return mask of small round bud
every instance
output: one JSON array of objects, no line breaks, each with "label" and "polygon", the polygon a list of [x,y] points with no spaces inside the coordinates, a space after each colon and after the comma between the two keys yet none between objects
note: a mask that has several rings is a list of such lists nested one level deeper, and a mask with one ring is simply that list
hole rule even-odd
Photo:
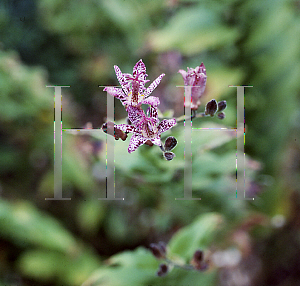
[{"label": "small round bud", "polygon": [[177,144],[177,141],[175,137],[171,136],[167,138],[165,142],[164,147],[166,151],[170,151],[170,150],[174,149]]},{"label": "small round bud", "polygon": [[196,250],[193,256],[193,261],[197,263],[200,263],[203,259],[203,251],[199,250]]},{"label": "small round bud", "polygon": [[165,264],[160,264],[159,269],[157,272],[157,275],[161,277],[166,275],[168,272],[168,266]]},{"label": "small round bud", "polygon": [[217,117],[222,120],[223,119],[225,118],[225,113],[223,112],[221,112],[217,114]]},{"label": "small round bud", "polygon": [[161,241],[158,243],[158,244],[160,248],[162,253],[165,255],[166,255],[166,251],[167,251],[165,242]]},{"label": "small round bud", "polygon": [[227,105],[226,101],[225,100],[223,101],[218,102],[218,112],[220,112],[226,109]]},{"label": "small round bud", "polygon": [[205,109],[205,115],[210,115],[212,118],[216,112],[218,108],[218,107],[217,103],[215,99],[213,99],[207,103]]},{"label": "small round bud", "polygon": [[172,152],[164,152],[164,156],[167,161],[173,160],[173,159],[175,156],[176,155]]},{"label": "small round bud", "polygon": [[194,266],[195,268],[195,269],[199,270],[202,266],[203,262],[204,254],[202,250],[196,250],[194,253],[194,254],[190,262],[190,264]]},{"label": "small round bud", "polygon": [[150,249],[153,255],[158,259],[166,258],[165,257],[165,253],[159,245],[154,243],[151,243],[150,245]]}]

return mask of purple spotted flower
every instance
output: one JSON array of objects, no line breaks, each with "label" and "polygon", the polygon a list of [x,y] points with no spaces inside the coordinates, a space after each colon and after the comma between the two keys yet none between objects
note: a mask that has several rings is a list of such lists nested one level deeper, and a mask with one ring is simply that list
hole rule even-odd
[{"label": "purple spotted flower", "polygon": [[125,124],[121,124],[114,126],[118,129],[124,132],[129,133],[133,133],[129,144],[128,151],[130,154],[134,151],[140,146],[145,143],[149,140],[155,145],[162,146],[161,138],[160,137],[162,133],[173,127],[176,123],[176,119],[166,119],[159,122],[157,110],[157,107],[151,106],[148,108],[146,116],[143,110],[135,106],[129,105],[127,109],[128,113],[128,117],[132,124],[132,125]]},{"label": "purple spotted flower", "polygon": [[203,63],[200,63],[202,64],[194,69],[192,68],[187,68],[187,71],[181,69],[177,72],[180,73],[183,77],[185,86],[191,86],[191,99],[192,97],[191,109],[196,110],[197,110],[200,104],[200,98],[204,92],[207,78],[206,71],[205,67]]},{"label": "purple spotted flower", "polygon": [[147,77],[145,64],[143,62],[141,58],[135,65],[133,69],[133,74],[122,73],[119,67],[115,65],[114,67],[117,78],[122,88],[110,87],[105,87],[104,90],[115,97],[121,100],[122,104],[127,108],[129,106],[139,107],[142,104],[148,104],[157,107],[160,103],[159,98],[151,96],[150,95],[152,92],[158,85],[165,74],[162,74],[152,82],[148,88],[145,87],[145,84],[150,80],[146,80],[146,76]]}]

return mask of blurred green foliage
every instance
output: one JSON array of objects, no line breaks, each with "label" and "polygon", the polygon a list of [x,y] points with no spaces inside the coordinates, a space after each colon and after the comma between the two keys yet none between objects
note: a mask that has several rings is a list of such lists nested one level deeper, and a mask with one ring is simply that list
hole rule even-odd
[{"label": "blurred green foliage", "polygon": [[[300,147],[299,143],[300,5],[298,0],[163,1],[113,0],[83,1],[43,0],[7,1],[0,3],[0,223],[0,285],[167,285],[241,285],[238,280],[230,283],[230,275],[239,270],[254,285],[298,285],[297,262],[300,246],[296,238],[299,234],[299,222],[297,215],[300,203],[297,198]],[[72,85],[62,89],[63,128],[77,128],[91,122],[94,128],[100,128],[106,117],[106,95],[98,85],[118,85],[113,66],[118,65],[122,71],[131,73],[133,66],[142,57],[151,81],[161,73],[167,74],[153,94],[160,98],[163,117],[181,116],[183,112],[183,99],[182,78],[177,72],[179,68],[195,67],[204,61],[208,75],[206,91],[199,112],[203,111],[206,102],[213,98],[227,101],[226,117],[222,122],[215,118],[193,119],[193,128],[208,128],[234,127],[236,123],[236,89],[227,85],[254,85],[245,89],[246,142],[245,188],[249,196],[257,196],[254,202],[228,200],[235,195],[236,171],[236,148],[235,133],[226,131],[206,131],[194,129],[192,134],[193,170],[193,197],[201,197],[202,201],[174,201],[183,196],[184,136],[183,122],[164,134],[163,141],[170,135],[175,136],[179,142],[174,151],[176,158],[170,162],[163,159],[161,151],[157,147],[141,146],[132,155],[127,152],[129,141],[115,141],[115,161],[116,197],[125,197],[124,201],[97,201],[105,196],[106,178],[106,134],[100,131],[91,135],[75,135],[63,131],[63,197],[71,197],[72,201],[45,201],[46,197],[53,197],[53,89],[45,85]],[[165,277],[155,277],[159,263],[145,247],[160,240],[168,242],[168,251],[175,260],[188,263],[195,250],[200,248],[209,253],[236,247],[242,256],[239,266],[218,266],[212,263],[210,271],[202,272],[175,269]],[[126,112],[119,102],[115,101],[116,123],[125,123]],[[243,268],[249,258],[259,262]],[[256,264],[261,266],[259,275],[253,269]],[[271,261],[275,264],[268,270]]]}]

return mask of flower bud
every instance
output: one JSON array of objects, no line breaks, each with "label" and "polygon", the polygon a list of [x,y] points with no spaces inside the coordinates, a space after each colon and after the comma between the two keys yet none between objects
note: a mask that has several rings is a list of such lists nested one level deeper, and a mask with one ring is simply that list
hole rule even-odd
[{"label": "flower bud", "polygon": [[172,152],[164,152],[164,156],[167,161],[168,161],[172,160],[175,156],[176,155]]},{"label": "flower bud", "polygon": [[207,80],[206,69],[203,63],[201,63],[201,65],[196,67],[195,69],[191,68],[187,68],[187,71],[181,69],[177,72],[180,73],[183,77],[185,87],[186,86],[191,86],[191,97],[192,101],[191,108],[193,110],[197,110],[200,104],[200,99],[204,92],[205,91],[206,81]]},{"label": "flower bud", "polygon": [[210,115],[212,118],[216,112],[218,108],[218,107],[217,103],[215,99],[213,99],[207,103],[205,109],[205,115]]},{"label": "flower bud", "polygon": [[160,245],[153,243],[150,244],[150,249],[152,253],[157,259],[161,259],[165,258],[165,249],[163,249]]},{"label": "flower bud", "polygon": [[161,250],[164,254],[165,255],[166,255],[166,251],[167,251],[165,242],[161,241],[158,243],[158,244]]},{"label": "flower bud", "polygon": [[177,141],[175,137],[171,136],[166,139],[164,147],[166,151],[170,151],[170,150],[174,149],[177,144]]},{"label": "flower bud", "polygon": [[225,118],[225,113],[223,112],[221,112],[217,114],[217,117],[222,120],[223,119]]},{"label": "flower bud", "polygon": [[218,102],[218,112],[220,112],[226,109],[227,105],[226,101],[225,100],[223,101]]},{"label": "flower bud", "polygon": [[157,272],[157,275],[160,277],[165,276],[168,272],[168,265],[164,264],[160,264],[159,269]]},{"label": "flower bud", "polygon": [[191,266],[192,264],[196,270],[203,271],[207,269],[208,268],[208,264],[207,261],[204,261],[204,254],[202,250],[196,250],[194,253],[193,257],[190,262]]},{"label": "flower bud", "polygon": [[193,256],[193,261],[197,263],[200,263],[203,259],[203,251],[199,250],[196,250]]}]

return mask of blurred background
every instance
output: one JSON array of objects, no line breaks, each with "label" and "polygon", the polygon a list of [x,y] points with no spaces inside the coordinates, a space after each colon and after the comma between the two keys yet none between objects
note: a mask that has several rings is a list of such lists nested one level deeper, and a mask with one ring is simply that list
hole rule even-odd
[{"label": "blurred background", "polygon": [[[85,1],[57,0],[1,0],[0,7],[0,286],[113,285],[217,285],[225,286],[278,285],[300,285],[300,195],[299,191],[300,175],[300,0],[216,0],[212,1],[174,0],[89,0]],[[184,84],[178,69],[194,68],[204,62],[207,72],[207,86],[198,112],[203,112],[206,102],[212,99],[227,101],[226,118],[222,121],[217,118],[200,118],[193,120],[193,128],[232,128],[236,126],[236,89],[227,85],[253,85],[245,90],[246,150],[246,192],[248,197],[255,197],[255,201],[237,201],[228,199],[236,194],[236,141],[233,132],[193,130],[192,139],[193,164],[193,197],[201,197],[202,201],[174,201],[183,196],[184,142],[184,129],[183,122],[162,135],[163,140],[172,135],[178,139],[175,159],[169,162],[163,159],[160,148],[143,145],[130,155],[127,151],[129,141],[115,141],[115,171],[116,197],[124,197],[125,201],[98,201],[97,198],[105,197],[106,179],[106,136],[102,131],[92,136],[63,133],[63,197],[71,197],[72,201],[45,201],[45,197],[53,197],[54,181],[53,111],[55,90],[45,85],[71,85],[62,89],[63,128],[101,127],[106,118],[106,93],[97,85],[118,85],[113,66],[118,65],[124,73],[132,73],[132,68],[139,59],[143,59],[151,82],[162,73],[166,74],[152,95],[160,98],[160,110],[166,119],[183,115],[183,89],[175,86]],[[164,240],[168,245],[168,255],[181,263],[188,263],[196,249],[203,249],[209,261],[210,268],[203,272],[174,269],[164,277],[157,277],[156,272],[160,263],[148,250],[149,244]],[[125,123],[126,112],[119,101],[115,99],[115,119],[117,123]]]}]

